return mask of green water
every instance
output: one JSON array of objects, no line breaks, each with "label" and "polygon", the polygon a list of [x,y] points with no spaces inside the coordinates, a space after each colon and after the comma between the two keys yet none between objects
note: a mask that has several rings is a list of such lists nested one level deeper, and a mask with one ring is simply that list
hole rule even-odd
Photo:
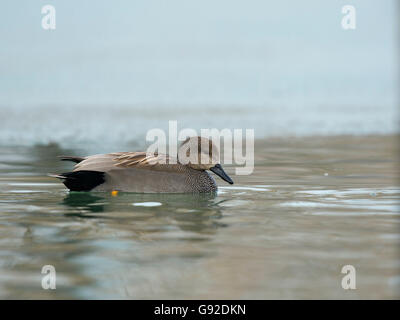
[{"label": "green water", "polygon": [[[86,153],[82,150],[62,150],[56,145],[28,147],[0,147],[0,298],[47,298],[51,299],[70,298],[174,299],[179,298],[201,299],[216,298],[248,299],[285,298],[327,299],[334,298],[400,298],[400,254],[398,164],[398,136],[373,136],[364,138],[346,137],[259,140],[256,145],[256,169],[251,176],[233,176],[233,168],[226,169],[236,182],[232,187],[219,180],[220,189],[217,195],[151,195],[120,193],[116,196],[100,193],[69,193],[57,180],[44,176],[48,172],[60,172],[69,168],[67,164],[58,162],[55,157],[61,154]],[[353,265],[356,270],[356,290],[344,290],[341,285],[342,277],[341,270],[344,265]],[[43,265],[54,265],[57,277],[55,290],[44,290],[41,286]]]}]

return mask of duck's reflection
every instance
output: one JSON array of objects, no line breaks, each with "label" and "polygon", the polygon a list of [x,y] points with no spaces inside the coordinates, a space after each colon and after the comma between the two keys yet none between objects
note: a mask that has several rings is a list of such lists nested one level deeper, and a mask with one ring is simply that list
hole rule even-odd
[{"label": "duck's reflection", "polygon": [[71,213],[67,213],[67,215],[76,215],[81,217],[85,217],[92,218],[95,216],[91,215],[85,215],[85,212],[89,212],[96,213],[104,212],[104,203],[105,198],[93,195],[93,194],[85,192],[70,192],[63,200],[62,204],[78,210],[79,212],[72,211]]},{"label": "duck's reflection", "polygon": [[[222,215],[222,209],[215,193],[199,194],[147,194],[119,193],[117,197],[104,193],[96,193],[70,192],[63,200],[62,204],[74,209],[65,215],[72,216],[78,216],[82,218],[104,218],[108,220],[117,220],[122,223],[126,220],[126,226],[136,222],[142,224],[147,221],[148,226],[153,223],[159,225],[162,220],[165,228],[169,227],[165,223],[176,225],[182,230],[203,233],[213,233],[217,228],[225,226],[220,222]],[[93,215],[93,213],[103,213],[100,215]]]}]

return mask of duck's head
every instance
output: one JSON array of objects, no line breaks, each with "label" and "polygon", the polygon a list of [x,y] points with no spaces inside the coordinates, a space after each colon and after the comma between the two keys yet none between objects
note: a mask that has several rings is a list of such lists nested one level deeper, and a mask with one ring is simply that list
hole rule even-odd
[{"label": "duck's head", "polygon": [[228,183],[233,184],[232,180],[225,172],[222,167],[220,163],[220,157],[218,149],[212,141],[207,138],[197,136],[188,138],[181,144],[179,148],[178,155],[180,163],[187,165],[193,169],[198,170],[210,170],[221,178]]}]

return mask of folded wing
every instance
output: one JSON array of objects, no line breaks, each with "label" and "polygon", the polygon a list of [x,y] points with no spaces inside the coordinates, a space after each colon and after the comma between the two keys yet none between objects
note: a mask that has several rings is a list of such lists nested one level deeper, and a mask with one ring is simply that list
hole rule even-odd
[{"label": "folded wing", "polygon": [[137,168],[153,170],[167,170],[173,166],[171,159],[168,155],[160,154],[155,154],[149,155],[145,152],[119,152],[121,153],[100,154],[87,157],[76,165],[75,166],[73,171],[91,170],[96,171],[107,172],[114,170],[132,168]]}]

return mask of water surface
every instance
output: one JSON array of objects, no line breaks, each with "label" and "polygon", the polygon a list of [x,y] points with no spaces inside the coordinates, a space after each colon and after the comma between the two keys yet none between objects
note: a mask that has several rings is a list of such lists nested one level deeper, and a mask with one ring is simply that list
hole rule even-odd
[{"label": "water surface", "polygon": [[[85,150],[65,150],[54,144],[31,147],[0,147],[0,298],[76,298],[169,299],[188,298],[195,299],[218,298],[247,299],[284,298],[344,298],[400,298],[399,204],[397,136],[371,136],[363,137],[340,136],[327,138],[294,138],[259,140],[256,145],[256,169],[252,176],[233,176],[236,183],[232,186],[220,182],[218,195],[152,195],[120,193],[116,196],[107,193],[70,193],[57,181],[44,175],[48,172],[60,172],[69,168],[68,164],[56,162],[56,155],[81,153]],[[53,265],[57,272],[57,290],[41,289],[41,269],[43,265]],[[341,267],[350,264],[357,270],[357,290],[342,290]]]}]

